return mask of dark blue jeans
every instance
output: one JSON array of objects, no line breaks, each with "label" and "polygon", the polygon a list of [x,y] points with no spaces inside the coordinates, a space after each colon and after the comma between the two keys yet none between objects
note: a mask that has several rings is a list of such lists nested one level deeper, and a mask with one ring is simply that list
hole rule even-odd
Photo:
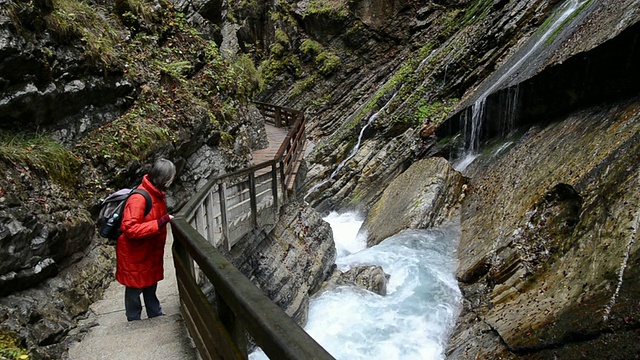
[{"label": "dark blue jeans", "polygon": [[148,318],[151,318],[163,315],[159,301],[156,295],[157,283],[152,286],[140,289],[127,287],[125,289],[125,310],[128,321],[137,320],[141,319],[142,306],[140,296],[142,293]]}]

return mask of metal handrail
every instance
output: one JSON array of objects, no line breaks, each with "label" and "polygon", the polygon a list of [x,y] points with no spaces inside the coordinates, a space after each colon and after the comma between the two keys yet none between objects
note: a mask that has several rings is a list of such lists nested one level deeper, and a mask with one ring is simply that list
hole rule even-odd
[{"label": "metal handrail", "polygon": [[[260,210],[258,205],[259,191],[257,172],[271,166],[271,172],[264,176],[270,177],[270,189],[273,202],[274,223],[277,219],[277,214],[293,184],[305,146],[305,119],[301,112],[258,102],[257,105],[268,119],[291,128],[274,159],[257,165],[212,179],[185,204],[172,222],[174,260],[183,316],[202,359],[247,359],[247,332],[271,359],[334,359],[331,355],[317,343],[281,309],[270,300],[221,254],[215,247],[224,245],[230,249],[238,238],[262,225],[258,220]],[[226,191],[227,187],[243,186],[248,183],[251,220],[233,234],[230,225],[228,200],[234,200],[241,208],[246,202],[247,191],[238,191],[229,199]],[[215,308],[211,305],[198,285],[198,274],[202,274],[213,285],[215,293]],[[219,209],[219,218],[213,215],[215,203]],[[220,228],[213,227],[213,221],[221,221]],[[223,239],[216,238],[216,234]]]}]

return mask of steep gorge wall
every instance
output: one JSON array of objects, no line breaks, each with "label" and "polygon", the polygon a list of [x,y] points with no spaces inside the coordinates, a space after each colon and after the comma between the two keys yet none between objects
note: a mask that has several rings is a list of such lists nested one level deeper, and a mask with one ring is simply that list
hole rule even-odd
[{"label": "steep gorge wall", "polygon": [[94,215],[101,199],[115,189],[132,186],[139,182],[151,162],[158,157],[167,157],[176,163],[180,175],[168,195],[170,211],[174,211],[208,178],[246,165],[251,149],[265,146],[264,120],[257,110],[246,104],[250,86],[235,73],[232,80],[225,80],[230,66],[217,54],[217,48],[202,40],[167,1],[140,2],[136,9],[120,8],[124,2],[49,1],[34,2],[4,1],[0,6],[0,168],[0,332],[16,335],[20,344],[30,350],[32,358],[61,359],[66,349],[65,342],[81,337],[82,329],[76,328],[76,321],[100,295],[113,278],[114,249],[96,235]]},{"label": "steep gorge wall", "polygon": [[[640,261],[635,240],[638,223],[638,129],[637,68],[637,28],[640,1],[586,1],[581,13],[569,19],[543,47],[543,51],[503,85],[519,91],[519,120],[511,130],[524,131],[498,152],[502,144],[501,101],[508,89],[489,97],[483,156],[467,170],[471,181],[461,210],[463,231],[458,274],[465,297],[464,309],[448,350],[448,358],[565,358],[606,357],[625,359],[638,357],[638,294],[634,282]],[[449,141],[462,127],[457,114],[475,100],[492,77],[501,76],[499,68],[541,28],[560,1],[393,2],[394,12],[373,1],[354,2],[345,16],[330,13],[308,15],[303,2],[273,3],[278,10],[295,13],[284,26],[290,39],[282,43],[291,53],[301,55],[300,44],[311,37],[341,59],[341,68],[313,79],[320,64],[312,57],[298,56],[295,68],[281,73],[263,95],[266,100],[302,108],[314,119],[310,131],[316,143],[312,154],[307,189],[325,179],[348,157],[362,131],[361,150],[348,160],[339,174],[307,199],[321,210],[357,208],[368,210],[377,200],[388,183],[419,157],[455,154],[461,144]],[[423,124],[437,125],[442,118],[450,118],[439,129],[419,133]],[[317,17],[327,17],[327,24],[337,24],[326,34]],[[444,108],[434,112],[435,103]],[[452,18],[459,26],[450,27]],[[273,27],[284,25],[274,20]]]},{"label": "steep gorge wall", "polygon": [[638,210],[640,175],[639,168],[640,104],[637,96],[588,107],[545,126],[533,127],[506,152],[492,159],[490,164],[476,171],[469,184],[471,190],[462,205],[462,235],[459,251],[460,264],[457,272],[465,298],[463,314],[453,337],[449,357],[454,358],[512,358],[545,359],[555,357],[569,359],[612,357],[618,359],[636,358],[640,352],[637,333],[640,316],[637,305],[640,297],[635,281],[640,270],[640,251],[636,241],[639,215]]},{"label": "steep gorge wall", "polygon": [[[640,135],[639,80],[638,71],[631,64],[638,63],[640,54],[636,46],[640,33],[640,23],[636,22],[609,40],[586,52],[578,53],[561,64],[554,65],[516,86],[520,94],[515,125],[529,130],[520,137],[500,140],[500,130],[501,93],[487,99],[487,120],[486,143],[491,144],[468,171],[470,191],[463,204],[458,276],[465,297],[464,310],[451,341],[448,358],[486,358],[567,359],[598,358],[633,359],[640,355],[638,340],[640,294],[634,283],[640,269],[640,251],[636,241],[639,215],[638,206],[640,184],[638,139]],[[493,152],[507,141],[512,141],[504,151]]]}]

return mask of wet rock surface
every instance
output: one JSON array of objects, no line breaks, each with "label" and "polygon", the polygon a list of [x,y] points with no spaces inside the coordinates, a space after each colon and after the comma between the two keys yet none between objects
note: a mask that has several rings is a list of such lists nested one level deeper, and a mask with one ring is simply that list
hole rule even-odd
[{"label": "wet rock surface", "polygon": [[435,227],[450,219],[457,207],[458,201],[463,193],[463,187],[465,180],[462,175],[454,170],[445,158],[429,158],[415,163],[403,173],[394,179],[385,190],[380,200],[373,205],[368,213],[360,231],[367,239],[367,246],[373,246],[405,229],[426,229]]},{"label": "wet rock surface", "polygon": [[640,100],[636,97],[614,104],[605,104],[574,113],[567,118],[543,128],[533,128],[506,153],[474,176],[470,183],[471,192],[465,199],[462,210],[462,236],[459,253],[460,265],[457,274],[467,301],[467,307],[452,340],[450,358],[513,356],[540,359],[558,356],[569,359],[577,359],[596,354],[602,356],[615,347],[618,358],[635,358],[640,352],[633,331],[637,331],[639,314],[637,304],[639,294],[633,280],[638,276],[638,247],[635,240],[640,216],[638,212],[640,171],[638,164],[640,125]]},{"label": "wet rock surface", "polygon": [[330,225],[312,208],[303,204],[293,202],[285,205],[275,226],[268,234],[262,233],[248,235],[228,253],[221,249],[237,268],[242,272],[270,298],[296,320],[301,325],[306,323],[310,296],[319,290],[322,283],[330,274],[336,258],[336,250]]},{"label": "wet rock surface", "polygon": [[[508,85],[522,84],[527,93],[547,96],[526,96],[524,134],[503,151],[493,152],[494,135],[482,139],[490,155],[469,170],[470,184],[461,210],[463,231],[458,274],[465,297],[465,308],[448,350],[449,358],[531,358],[638,357],[638,291],[633,281],[639,276],[636,232],[638,225],[638,118],[636,45],[622,46],[625,57],[598,47],[623,35],[637,40],[638,0],[594,0],[575,18],[583,22],[560,29],[531,68],[514,76]],[[175,1],[207,37],[241,50],[255,49],[258,62],[270,56],[271,46],[278,44],[292,53],[275,59],[283,65],[259,99],[304,110],[310,119],[309,132],[316,145],[309,158],[308,180],[301,194],[332,174],[344,160],[344,168],[307,200],[322,210],[354,208],[367,211],[382,197],[385,188],[417,160],[435,155],[453,158],[464,135],[454,138],[463,124],[444,123],[433,134],[422,132],[482,94],[483,82],[524,45],[561,1],[355,1],[344,12],[312,12],[307,2],[243,2],[237,10],[228,1]],[[5,176],[0,183],[0,283],[7,296],[1,297],[3,325],[19,331],[28,346],[41,349],[42,357],[59,358],[63,339],[77,317],[101,292],[110,277],[111,257],[90,234],[92,204],[86,204],[55,184],[36,180],[33,169],[0,165]],[[27,42],[2,8],[0,16],[0,108],[2,127],[49,130],[59,142],[69,145],[86,132],[117,117],[143,89],[122,80],[124,68],[105,69],[85,61],[79,47],[63,46],[45,32]],[[287,209],[284,222],[272,236],[262,238],[245,249],[275,248],[236,263],[266,291],[302,323],[308,294],[318,288],[332,265],[328,226],[303,209]],[[170,193],[170,208],[179,207],[208,178],[243,166],[248,162],[246,150],[260,145],[259,123],[254,121],[214,129],[209,112],[198,106],[184,107],[184,125],[174,142],[155,145],[155,155],[175,158],[181,174],[180,185]],[[80,178],[94,179],[93,172],[112,173],[113,186],[140,180],[143,164],[136,161],[118,167],[115,161],[102,169],[81,168]],[[20,16],[27,26],[38,27],[39,12],[51,11],[50,2],[29,2]],[[634,70],[635,77],[609,83],[589,82],[592,74],[609,74],[602,67]],[[308,38],[321,44],[312,56],[299,48]],[[628,62],[601,62],[589,57],[598,52]],[[224,133],[237,135],[229,148],[220,148]],[[583,89],[602,90],[580,104]],[[95,184],[84,184],[83,191],[95,194]],[[503,136],[504,130],[498,127],[485,133]],[[56,274],[30,290],[23,289]],[[287,31],[286,42],[278,30]],[[570,72],[568,67],[588,72]]]},{"label": "wet rock surface", "polygon": [[382,267],[373,265],[374,266],[359,266],[353,267],[344,273],[340,269],[335,269],[325,284],[323,284],[321,291],[326,291],[342,285],[354,286],[359,288],[364,289],[383,296],[387,294],[387,284],[389,279],[389,275],[385,273]]}]

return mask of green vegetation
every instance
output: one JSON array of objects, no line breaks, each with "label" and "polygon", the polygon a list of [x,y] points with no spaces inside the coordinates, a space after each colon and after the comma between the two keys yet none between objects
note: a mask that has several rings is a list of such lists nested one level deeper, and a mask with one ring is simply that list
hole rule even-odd
[{"label": "green vegetation", "polygon": [[415,120],[417,124],[428,123],[432,125],[437,125],[444,121],[451,111],[452,111],[459,100],[457,99],[450,99],[442,102],[438,101],[430,103],[425,100],[420,101],[415,115]]},{"label": "green vegetation", "polygon": [[[233,59],[224,58],[214,42],[205,41],[188,23],[183,15],[163,1],[163,12],[152,12],[146,0],[118,0],[115,5],[120,18],[108,19],[102,15],[105,11],[94,10],[79,0],[53,0],[54,9],[47,17],[47,25],[52,32],[64,37],[65,42],[79,41],[85,45],[91,42],[91,58],[106,69],[121,69],[128,82],[141,87],[136,99],[130,98],[131,105],[121,117],[92,131],[76,145],[74,151],[90,159],[96,164],[123,164],[133,159],[143,161],[166,142],[175,142],[184,131],[198,123],[203,116],[210,117],[213,130],[221,133],[223,126],[237,118],[237,107],[239,103],[246,102],[265,85],[248,55]],[[119,34],[123,23],[130,28],[132,36],[124,42]],[[99,36],[103,41],[89,41],[89,36]],[[224,140],[233,139],[234,134],[225,134]],[[117,43],[109,42],[115,38],[119,39]],[[104,44],[104,48],[96,48],[100,44]]]},{"label": "green vegetation", "polygon": [[315,74],[297,82],[296,83],[290,92],[289,95],[293,97],[301,94],[312,87],[319,78],[320,77],[316,74]]},{"label": "green vegetation", "polygon": [[318,42],[311,39],[305,39],[300,46],[300,51],[306,55],[311,56],[311,57],[316,56],[323,50],[323,46],[319,43]]},{"label": "green vegetation", "polygon": [[115,3],[116,11],[120,17],[124,25],[133,31],[140,31],[144,29],[148,31],[152,31],[151,27],[157,24],[158,16],[151,8],[149,5],[142,0],[116,0]]},{"label": "green vegetation", "polygon": [[151,146],[161,141],[168,141],[172,140],[168,129],[159,125],[146,117],[150,114],[160,110],[153,104],[134,106],[126,115],[107,124],[88,135],[78,147],[78,149],[83,149],[86,155],[91,157],[99,162],[105,162],[111,160],[124,163],[131,159],[145,159],[156,149]]},{"label": "green vegetation", "polygon": [[249,54],[244,54],[235,59],[233,63],[232,63],[230,76],[237,75],[241,81],[238,81],[238,92],[249,99],[255,94],[260,92],[264,89],[265,83],[260,73],[256,68],[254,62]]},{"label": "green vegetation", "polygon": [[339,67],[342,61],[339,56],[330,52],[321,52],[316,58],[316,62],[320,64],[319,70],[321,74],[327,76],[331,74],[336,71]]},{"label": "green vegetation", "polygon": [[472,6],[466,10],[463,17],[460,22],[460,28],[462,28],[476,23],[486,18],[486,14],[487,15],[493,3],[493,0],[476,0]]},{"label": "green vegetation", "polygon": [[15,335],[7,332],[3,330],[0,330],[0,360],[27,360],[31,358],[28,351],[20,346],[17,339]]},{"label": "green vegetation", "polygon": [[116,65],[119,58],[121,49],[119,45],[124,35],[123,29],[119,28],[113,19],[102,14],[107,12],[98,12],[99,6],[95,4],[90,6],[87,2],[76,0],[52,0],[53,11],[44,16],[44,20],[47,29],[57,38],[61,41],[71,42],[76,39],[81,39],[85,53],[88,58],[108,68]]},{"label": "green vegetation", "polygon": [[73,154],[47,135],[39,134],[10,133],[0,129],[0,158],[12,164],[17,168],[23,169],[26,171],[32,170],[47,176],[61,184],[74,184],[77,180],[77,171],[80,166],[80,162]]},{"label": "green vegetation", "polygon": [[341,63],[340,57],[330,51],[326,51],[321,44],[311,39],[306,39],[300,46],[300,51],[308,56],[313,57],[320,73],[325,76],[329,76],[338,69]]},{"label": "green vegetation", "polygon": [[346,18],[349,14],[349,0],[310,0],[307,6],[306,11],[307,14],[320,14],[325,15],[336,16],[340,18]]}]

